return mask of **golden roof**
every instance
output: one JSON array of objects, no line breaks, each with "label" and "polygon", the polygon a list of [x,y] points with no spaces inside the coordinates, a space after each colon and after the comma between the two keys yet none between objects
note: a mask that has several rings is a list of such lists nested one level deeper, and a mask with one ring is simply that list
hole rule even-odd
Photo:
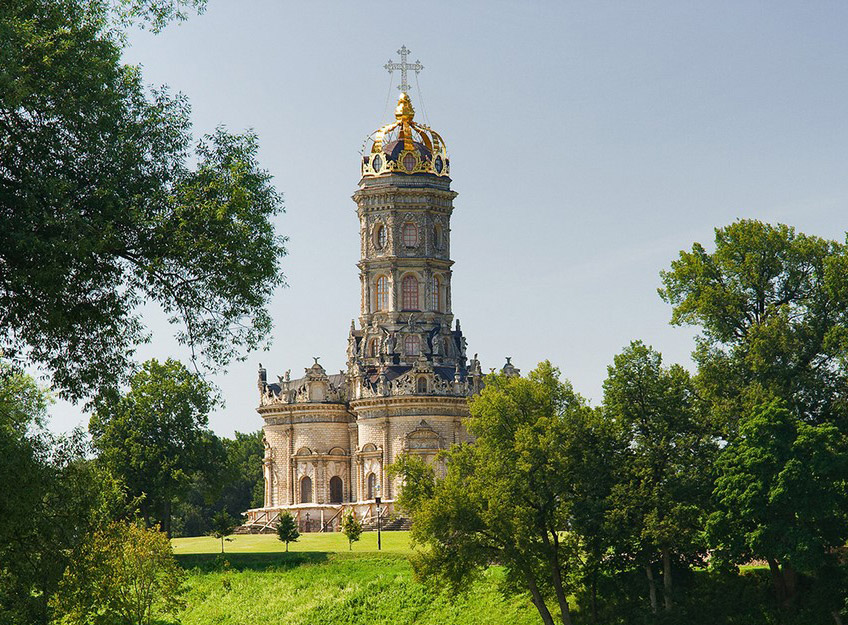
[{"label": "golden roof", "polygon": [[373,142],[369,153],[363,155],[361,168],[363,177],[373,177],[393,173],[415,174],[422,173],[444,176],[449,175],[449,160],[444,142],[439,134],[427,126],[414,121],[415,112],[408,94],[404,92],[400,94],[395,112],[395,121],[380,128],[371,135]]}]

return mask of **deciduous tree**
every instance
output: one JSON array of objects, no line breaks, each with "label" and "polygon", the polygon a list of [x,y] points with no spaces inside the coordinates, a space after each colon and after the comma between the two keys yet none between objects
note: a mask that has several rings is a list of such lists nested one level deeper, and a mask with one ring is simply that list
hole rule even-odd
[{"label": "deciduous tree", "polygon": [[15,625],[45,624],[48,619],[47,599],[55,592],[64,571],[83,539],[109,520],[123,513],[123,494],[118,483],[101,467],[87,458],[92,453],[82,432],[77,431],[68,436],[53,436],[42,427],[50,397],[31,378],[0,358],[0,483],[6,486],[0,490],[0,622]]},{"label": "deciduous tree", "polygon": [[613,541],[620,556],[643,567],[647,575],[652,609],[657,610],[657,596],[653,568],[656,560],[662,563],[665,611],[671,611],[673,604],[673,561],[693,562],[704,550],[698,539],[709,507],[709,498],[712,486],[710,469],[717,450],[717,440],[705,425],[704,408],[697,398],[688,372],[678,365],[663,367],[661,354],[639,341],[633,341],[621,354],[616,356],[604,384],[604,411],[618,425],[625,442],[624,452],[616,469],[617,484],[612,494],[609,520],[617,535]]},{"label": "deciduous tree", "polygon": [[57,594],[51,600],[58,622],[64,625],[109,625],[117,622],[129,625],[150,625],[154,617],[178,614],[185,606],[182,596],[186,575],[173,556],[169,539],[156,528],[146,529],[132,523],[120,522],[110,525],[89,537],[64,575]]},{"label": "deciduous tree", "polygon": [[139,68],[121,64],[123,18],[140,19],[158,28],[197,2],[177,0],[124,0],[116,2],[73,0],[9,0],[0,4],[0,203],[0,346],[9,358],[45,366],[52,374],[53,388],[73,401],[122,384],[131,369],[134,346],[151,338],[139,314],[142,304],[156,304],[176,326],[178,340],[190,346],[198,364],[222,365],[268,339],[271,322],[267,307],[272,291],[283,282],[279,260],[285,252],[283,238],[274,233],[273,219],[282,209],[281,199],[257,161],[258,142],[254,133],[232,134],[221,128],[195,142],[191,136],[188,104],[184,96],[146,88]]},{"label": "deciduous tree", "polygon": [[775,397],[783,399],[789,409],[811,423],[835,423],[844,431],[848,431],[848,404],[843,400],[848,376],[844,363],[848,350],[848,246],[801,233],[786,225],[772,225],[750,220],[741,220],[715,231],[715,251],[709,252],[697,242],[690,251],[680,251],[680,255],[662,275],[664,286],[659,292],[663,299],[673,305],[672,323],[696,325],[703,329],[694,355],[703,387],[731,431],[740,415],[749,414],[754,407]]},{"label": "deciduous tree", "polygon": [[171,508],[175,499],[183,495],[193,474],[206,467],[206,429],[209,413],[215,402],[209,386],[201,377],[188,371],[182,363],[169,359],[163,364],[154,359],[145,362],[140,370],[132,376],[129,390],[122,394],[110,394],[100,399],[90,423],[90,430],[101,462],[123,481],[130,497],[141,497],[141,511],[148,526],[158,523],[166,533],[170,533]]},{"label": "deciduous tree", "polygon": [[[418,493],[414,500],[406,499],[405,508],[413,513],[413,540],[426,546],[413,560],[417,573],[430,582],[439,582],[457,590],[465,587],[492,562],[500,562],[507,570],[507,587],[528,592],[544,623],[554,623],[549,605],[556,605],[562,623],[572,623],[567,598],[580,571],[584,543],[574,519],[586,523],[593,514],[582,480],[596,468],[615,464],[615,458],[603,455],[608,446],[600,445],[590,451],[581,447],[595,440],[594,433],[605,439],[603,424],[569,384],[559,379],[559,371],[548,362],[543,362],[525,378],[496,375],[488,376],[483,392],[472,400],[468,429],[475,437],[475,443],[455,446],[445,453],[446,475],[439,480],[412,461],[404,464],[400,472],[407,493]],[[415,479],[424,481],[407,490]]]},{"label": "deciduous tree", "polygon": [[238,522],[225,511],[221,510],[213,515],[211,521],[211,535],[221,540],[221,553],[224,554],[224,542],[227,536],[231,535],[234,529],[238,526]]},{"label": "deciduous tree", "polygon": [[[797,591],[796,573],[806,573],[813,579],[823,580],[838,558],[836,550],[843,547],[848,538],[848,437],[832,424],[809,424],[788,410],[782,400],[772,400],[742,418],[737,436],[728,444],[718,463],[719,474],[715,486],[715,497],[720,507],[710,517],[706,530],[717,558],[739,565],[756,558],[768,562],[777,598],[785,606],[790,605]],[[830,608],[837,616],[846,597],[838,595],[829,596]]]}]

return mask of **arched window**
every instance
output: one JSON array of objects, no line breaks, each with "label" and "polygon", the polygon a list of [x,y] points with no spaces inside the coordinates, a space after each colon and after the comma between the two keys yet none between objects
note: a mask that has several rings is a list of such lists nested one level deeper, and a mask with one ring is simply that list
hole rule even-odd
[{"label": "arched window", "polygon": [[413,248],[418,246],[418,228],[414,223],[408,222],[403,225],[402,235],[404,246],[408,248]]},{"label": "arched window", "polygon": [[437,312],[442,312],[441,279],[437,276],[433,276],[433,309]]},{"label": "arched window", "polygon": [[420,341],[418,335],[407,335],[404,340],[404,346],[406,355],[411,356],[415,356],[419,355],[420,351]]},{"label": "arched window", "polygon": [[375,338],[371,340],[370,345],[370,357],[374,357],[378,356],[378,347],[379,343],[378,339]]},{"label": "arched window", "polygon": [[419,310],[418,287],[418,281],[416,277],[412,275],[408,275],[402,279],[402,310]]},{"label": "arched window", "polygon": [[441,249],[443,244],[442,237],[442,229],[441,225],[437,224],[434,227],[434,245],[436,249]]},{"label": "arched window", "polygon": [[301,503],[312,503],[312,481],[310,477],[306,476],[302,478],[300,486],[301,492]]},{"label": "arched window", "polygon": [[376,480],[376,476],[373,472],[368,474],[367,481],[367,494],[366,499],[374,499],[375,495]]},{"label": "arched window", "polygon": [[376,281],[376,307],[377,311],[384,311],[388,310],[389,296],[388,278],[385,276],[379,276]]},{"label": "arched window", "polygon": [[427,394],[427,382],[426,378],[422,377],[417,380],[417,392],[423,394]]},{"label": "arched window", "polygon": [[330,496],[330,503],[343,503],[343,482],[341,478],[336,475],[329,480]]},{"label": "arched window", "polygon": [[387,235],[386,228],[381,224],[376,227],[374,242],[376,249],[382,249],[385,247],[387,240]]}]

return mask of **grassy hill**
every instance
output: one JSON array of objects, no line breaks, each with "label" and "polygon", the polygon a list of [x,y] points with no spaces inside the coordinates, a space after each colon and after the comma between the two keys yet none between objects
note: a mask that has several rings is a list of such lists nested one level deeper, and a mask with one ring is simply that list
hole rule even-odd
[{"label": "grassy hill", "polygon": [[349,553],[346,538],[340,534],[307,534],[291,545],[289,554],[275,536],[263,535],[237,536],[225,543],[226,555],[220,556],[220,541],[207,537],[174,539],[174,550],[181,564],[189,571],[187,609],[180,617],[183,625],[253,625],[260,623],[295,625],[349,624],[386,625],[418,624],[423,625],[489,625],[495,623],[537,625],[540,621],[533,606],[525,598],[505,599],[496,588],[503,571],[494,566],[468,594],[459,597],[429,593],[414,580],[406,556],[410,550],[408,533],[403,532],[383,533],[383,551],[376,551],[376,533],[366,533]]}]

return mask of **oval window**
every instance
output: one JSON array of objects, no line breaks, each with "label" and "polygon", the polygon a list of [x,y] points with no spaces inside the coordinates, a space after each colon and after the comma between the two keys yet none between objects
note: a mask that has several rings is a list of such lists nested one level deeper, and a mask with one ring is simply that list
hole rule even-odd
[{"label": "oval window", "polygon": [[443,169],[443,162],[441,156],[437,156],[434,162],[434,168],[436,172],[436,173],[441,174]]},{"label": "oval window", "polygon": [[382,225],[378,225],[376,229],[375,236],[375,245],[378,249],[382,249],[386,246],[387,238],[386,228]]},{"label": "oval window", "polygon": [[375,156],[374,157],[372,161],[372,167],[375,172],[379,172],[382,168],[382,158],[379,154]]},{"label": "oval window", "polygon": [[403,158],[403,165],[404,169],[408,172],[412,172],[415,166],[416,162],[415,156],[411,153],[407,153]]}]

